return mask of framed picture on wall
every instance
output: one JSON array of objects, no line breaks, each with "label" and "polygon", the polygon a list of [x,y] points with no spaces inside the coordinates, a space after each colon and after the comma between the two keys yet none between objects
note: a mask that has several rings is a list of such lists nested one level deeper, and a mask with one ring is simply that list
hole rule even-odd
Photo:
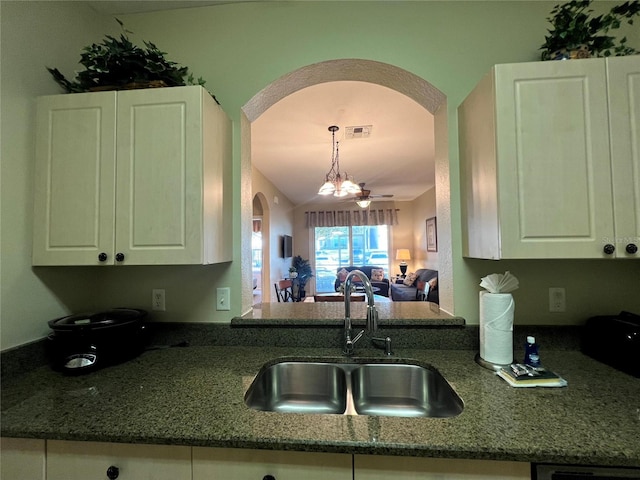
[{"label": "framed picture on wall", "polygon": [[437,252],[437,226],[436,217],[433,217],[426,220],[426,233],[427,247],[427,251],[433,252]]}]

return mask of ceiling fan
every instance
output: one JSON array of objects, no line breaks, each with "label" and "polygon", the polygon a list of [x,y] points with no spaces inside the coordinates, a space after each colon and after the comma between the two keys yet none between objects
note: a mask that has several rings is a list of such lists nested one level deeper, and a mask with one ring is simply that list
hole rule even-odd
[{"label": "ceiling fan", "polygon": [[356,193],[353,198],[356,202],[361,208],[366,208],[370,205],[371,201],[376,199],[383,198],[390,198],[394,196],[391,194],[371,194],[371,190],[365,189],[365,183],[359,183],[360,192]]}]

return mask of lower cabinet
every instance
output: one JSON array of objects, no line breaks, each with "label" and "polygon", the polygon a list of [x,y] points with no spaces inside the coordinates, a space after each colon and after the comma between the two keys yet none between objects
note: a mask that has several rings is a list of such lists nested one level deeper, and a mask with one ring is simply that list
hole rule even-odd
[{"label": "lower cabinet", "polygon": [[352,456],[348,454],[340,454],[238,449],[214,448],[205,448],[193,447],[193,480],[348,480],[352,480]]},{"label": "lower cabinet", "polygon": [[191,447],[185,446],[146,445],[87,442],[47,441],[46,480],[77,480],[100,479],[137,480],[143,479],[164,480],[191,480]]},{"label": "lower cabinet", "polygon": [[359,455],[354,455],[354,480],[451,480],[463,478],[467,480],[527,480],[531,478],[530,463],[522,462],[457,459],[402,457]]},{"label": "lower cabinet", "polygon": [[0,480],[79,480],[96,479],[139,480],[146,479],[163,480],[408,480],[530,480],[530,464],[525,462],[363,455],[286,451],[155,445],[123,444],[91,442],[49,441],[29,439],[2,438],[0,464]]},{"label": "lower cabinet", "polygon": [[6,438],[0,438],[0,480],[45,480],[45,440],[36,439]]}]

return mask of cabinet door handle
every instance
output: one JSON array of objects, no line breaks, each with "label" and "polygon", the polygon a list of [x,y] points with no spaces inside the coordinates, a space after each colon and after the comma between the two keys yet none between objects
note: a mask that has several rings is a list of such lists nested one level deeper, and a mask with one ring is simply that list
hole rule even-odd
[{"label": "cabinet door handle", "polygon": [[113,465],[108,468],[106,473],[108,478],[111,480],[114,480],[118,478],[119,474],[119,468],[116,466],[114,466]]},{"label": "cabinet door handle", "polygon": [[634,254],[637,253],[638,249],[637,245],[632,243],[631,243],[626,246],[626,252],[630,254]]},{"label": "cabinet door handle", "polygon": [[609,255],[613,254],[615,250],[615,246],[611,244],[606,244],[603,250],[605,254]]},{"label": "cabinet door handle", "polygon": [[108,259],[108,255],[104,252],[100,252],[98,256],[98,259],[100,262],[104,262]]},{"label": "cabinet door handle", "polygon": [[119,252],[120,253],[117,253],[115,257],[116,261],[120,262],[124,261],[125,257],[125,255],[124,254]]},{"label": "cabinet door handle", "polygon": [[262,480],[275,480],[277,479],[273,476],[269,474],[267,475],[265,475]]}]

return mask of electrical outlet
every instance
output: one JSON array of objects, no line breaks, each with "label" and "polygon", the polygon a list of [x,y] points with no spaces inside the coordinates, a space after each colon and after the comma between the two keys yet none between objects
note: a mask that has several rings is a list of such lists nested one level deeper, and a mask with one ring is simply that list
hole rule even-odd
[{"label": "electrical outlet", "polygon": [[549,290],[549,312],[566,312],[566,304],[565,289],[561,287],[550,287]]},{"label": "electrical outlet", "polygon": [[165,304],[165,289],[152,289],[152,311],[166,311]]},{"label": "electrical outlet", "polygon": [[230,287],[223,287],[221,288],[217,288],[217,299],[216,310],[221,311],[230,310]]}]

